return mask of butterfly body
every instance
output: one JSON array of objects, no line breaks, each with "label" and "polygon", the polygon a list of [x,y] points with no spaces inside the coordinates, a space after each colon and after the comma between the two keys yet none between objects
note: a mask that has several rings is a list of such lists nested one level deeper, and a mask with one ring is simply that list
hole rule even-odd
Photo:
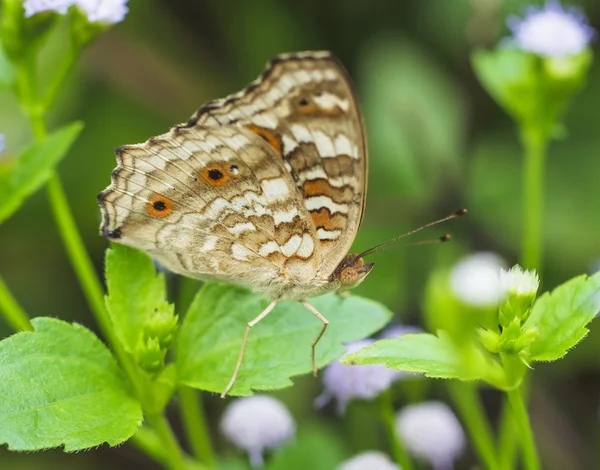
[{"label": "butterfly body", "polygon": [[[340,63],[327,51],[316,51],[281,55],[272,60],[263,74],[242,91],[204,105],[189,121],[143,143],[120,147],[116,152],[118,165],[112,174],[112,184],[98,196],[103,217],[101,232],[106,238],[146,251],[163,266],[181,275],[204,280],[222,281],[245,286],[276,301],[282,299],[299,300],[327,326],[327,322],[305,299],[359,284],[372,268],[356,255],[348,254],[363,216],[366,192],[367,156],[362,119],[349,78]],[[257,320],[270,311],[271,306]]]}]

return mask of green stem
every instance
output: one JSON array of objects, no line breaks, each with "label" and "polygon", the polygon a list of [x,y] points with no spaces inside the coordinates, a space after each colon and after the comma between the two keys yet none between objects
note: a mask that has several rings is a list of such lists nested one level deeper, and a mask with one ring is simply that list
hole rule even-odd
[{"label": "green stem", "polygon": [[475,386],[473,383],[453,380],[448,383],[449,392],[457,408],[476,451],[484,465],[484,467],[490,470],[499,470],[499,465],[495,450],[493,434],[486,416]]},{"label": "green stem", "polygon": [[[155,406],[151,387],[148,386],[148,381],[123,348],[113,330],[111,319],[104,303],[104,291],[77,227],[65,193],[58,176],[53,173],[47,186],[47,192],[52,210],[64,245],[89,305],[103,333],[119,360],[134,389],[134,393],[140,401],[149,421],[159,437],[165,449],[165,465],[172,470],[185,470],[183,453],[165,416],[160,412],[148,412],[148,409],[154,410]],[[36,139],[42,140],[48,135],[44,117],[45,109],[39,99],[37,88],[35,56],[33,54],[17,65],[19,95],[22,105],[28,116]]]},{"label": "green stem", "polygon": [[185,470],[186,466],[184,462],[184,454],[178,442],[166,417],[161,413],[157,413],[155,414],[147,414],[146,418],[156,433],[164,450],[164,459],[163,463],[169,470]]},{"label": "green stem", "polygon": [[515,466],[517,451],[517,442],[514,430],[515,430],[515,425],[508,397],[503,400],[499,423],[498,454],[500,457],[500,465],[502,470],[512,470]]},{"label": "green stem", "polygon": [[44,98],[44,106],[47,110],[53,105],[60,90],[61,90],[74,66],[78,55],[76,49],[75,51],[72,46],[69,51],[64,56],[56,68],[53,76],[46,90]]},{"label": "green stem", "polygon": [[2,277],[0,275],[0,310],[6,321],[15,331],[28,330],[32,330],[28,315],[11,294]]},{"label": "green stem", "polygon": [[525,163],[523,167],[523,232],[521,262],[525,268],[540,271],[542,266],[543,241],[542,232],[542,222],[545,166],[547,139],[544,133],[530,128],[524,128],[521,135],[522,142],[525,153]]},{"label": "green stem", "polygon": [[527,470],[538,470],[541,468],[535,445],[533,435],[528,416],[521,393],[521,387],[516,388],[506,392],[510,403],[513,414],[518,436],[520,441],[523,452],[524,468]]},{"label": "green stem", "polygon": [[203,406],[200,393],[189,387],[181,387],[179,391],[181,415],[188,441],[192,450],[193,455],[201,462],[205,463],[210,467],[215,467],[216,461],[213,451]]},{"label": "green stem", "polygon": [[412,461],[401,439],[396,430],[396,422],[394,409],[392,403],[391,391],[388,389],[381,394],[380,401],[380,408],[381,416],[392,452],[395,462],[404,470],[413,470],[414,468]]}]

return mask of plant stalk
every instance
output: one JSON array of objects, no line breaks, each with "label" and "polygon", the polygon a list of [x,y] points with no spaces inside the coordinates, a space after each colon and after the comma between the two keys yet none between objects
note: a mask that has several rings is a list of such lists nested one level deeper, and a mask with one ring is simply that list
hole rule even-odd
[{"label": "plant stalk", "polygon": [[448,384],[449,393],[465,425],[467,432],[474,447],[485,468],[489,470],[499,470],[500,468],[495,450],[494,439],[493,434],[474,384],[470,382],[460,382],[452,379]]},{"label": "plant stalk", "polygon": [[216,460],[213,451],[207,424],[203,405],[200,393],[189,387],[184,386],[179,389],[181,415],[187,438],[193,454],[198,460],[212,468],[216,466]]},{"label": "plant stalk", "polygon": [[544,186],[547,139],[544,133],[534,128],[524,127],[521,136],[522,144],[524,148],[523,182],[523,231],[521,261],[525,269],[535,269],[540,273],[542,266],[543,242],[542,231]]},{"label": "plant stalk", "polygon": [[16,331],[29,330],[33,329],[27,314],[10,292],[2,277],[0,275],[0,311],[4,317],[9,326]]},{"label": "plant stalk", "polygon": [[388,389],[381,394],[380,399],[380,410],[381,416],[392,452],[395,462],[404,470],[415,470],[411,459],[401,439],[396,430],[396,422],[394,409],[392,403],[391,391]]},{"label": "plant stalk", "polygon": [[521,393],[521,388],[518,387],[506,392],[512,409],[517,432],[521,445],[523,453],[524,468],[527,470],[540,470],[540,464],[527,411]]}]

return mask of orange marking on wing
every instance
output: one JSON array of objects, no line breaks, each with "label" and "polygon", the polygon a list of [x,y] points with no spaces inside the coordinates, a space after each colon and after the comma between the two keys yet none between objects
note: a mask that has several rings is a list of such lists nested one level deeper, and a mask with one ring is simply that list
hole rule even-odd
[{"label": "orange marking on wing", "polygon": [[310,214],[315,228],[322,228],[326,230],[331,231],[338,229],[343,229],[346,223],[345,221],[346,217],[342,214],[336,213],[332,215],[328,208],[321,208],[321,209],[310,211]]},{"label": "orange marking on wing", "polygon": [[228,183],[232,178],[236,178],[240,176],[240,169],[238,165],[222,162],[216,162],[208,165],[201,170],[197,181],[207,183],[214,187],[221,187]]},{"label": "orange marking on wing", "polygon": [[146,210],[149,215],[155,218],[161,218],[167,216],[171,214],[173,210],[173,201],[166,197],[157,193],[153,193],[149,199],[146,205]]},{"label": "orange marking on wing", "polygon": [[329,182],[326,179],[320,178],[319,179],[309,180],[304,183],[303,188],[305,197],[317,196],[322,195],[329,197],[336,203],[347,203],[351,202],[353,193],[351,187],[347,186],[339,188],[331,186]]},{"label": "orange marking on wing", "polygon": [[249,130],[255,133],[265,140],[277,153],[281,157],[283,157],[283,145],[282,141],[279,136],[274,133],[270,130],[251,124],[246,126]]}]

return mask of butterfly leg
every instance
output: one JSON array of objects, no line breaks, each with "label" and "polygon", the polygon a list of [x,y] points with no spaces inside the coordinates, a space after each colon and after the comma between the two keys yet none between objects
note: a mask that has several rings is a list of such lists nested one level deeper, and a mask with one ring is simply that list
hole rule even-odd
[{"label": "butterfly leg", "polygon": [[320,320],[323,322],[323,326],[319,333],[317,337],[312,344],[312,359],[313,373],[314,377],[317,377],[316,352],[316,346],[326,330],[329,324],[329,322],[321,313],[316,310],[316,308],[306,301],[302,301],[303,306],[307,309]]},{"label": "butterfly leg", "polygon": [[227,386],[221,395],[221,398],[225,398],[226,395],[232,387],[235,381],[240,367],[243,359],[246,344],[248,336],[250,329],[271,312],[275,306],[277,302],[276,300],[273,300],[258,316],[251,321],[247,323],[246,330],[243,339],[236,366],[233,374]]}]

